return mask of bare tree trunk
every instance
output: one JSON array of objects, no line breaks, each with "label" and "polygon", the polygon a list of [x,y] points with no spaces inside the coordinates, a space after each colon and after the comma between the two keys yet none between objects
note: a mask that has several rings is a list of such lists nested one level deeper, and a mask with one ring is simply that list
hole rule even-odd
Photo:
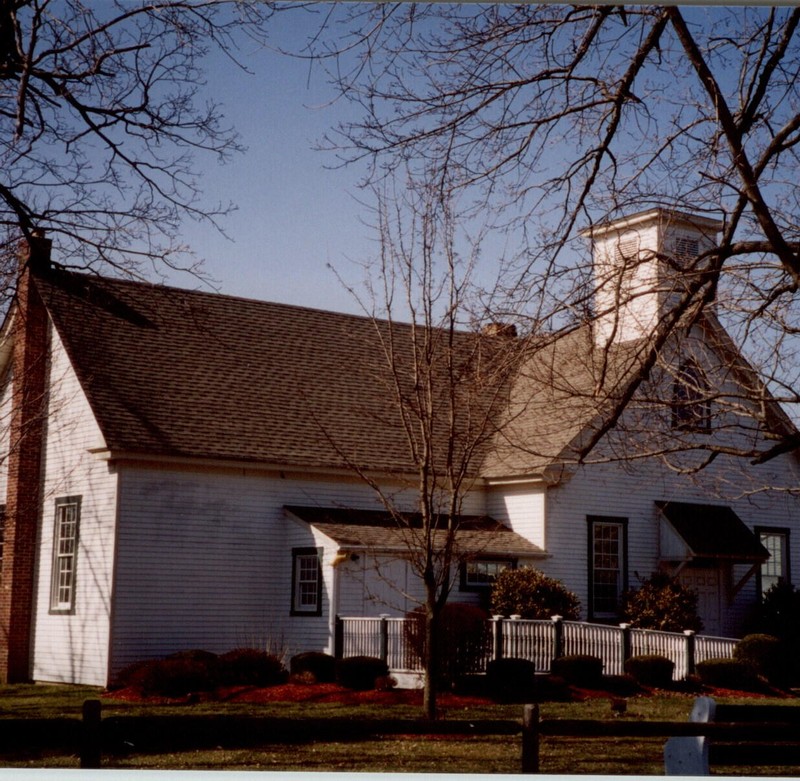
[{"label": "bare tree trunk", "polygon": [[436,589],[426,584],[425,636],[424,671],[425,677],[423,695],[423,710],[427,719],[432,720],[437,719],[437,692],[439,661],[439,615],[441,611],[438,609]]}]

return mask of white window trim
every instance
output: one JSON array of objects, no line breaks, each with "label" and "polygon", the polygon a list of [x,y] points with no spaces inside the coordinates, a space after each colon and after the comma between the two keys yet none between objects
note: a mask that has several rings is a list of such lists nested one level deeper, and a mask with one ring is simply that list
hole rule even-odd
[{"label": "white window trim", "polygon": [[[321,568],[322,557],[323,553],[322,549],[312,547],[292,548],[292,593],[291,614],[297,616],[319,616],[322,612],[322,594],[323,586]],[[312,561],[315,569],[316,598],[313,604],[302,602],[302,585],[312,583],[311,579],[302,577],[304,572],[303,563]]]},{"label": "white window trim", "polygon": [[[791,583],[790,540],[790,532],[789,528],[767,527],[756,527],[756,532],[761,543],[769,550],[768,545],[764,542],[764,537],[775,537],[780,539],[780,551],[781,555],[780,574],[765,573],[765,568],[769,568],[775,562],[769,559],[761,565],[759,572],[759,597],[763,597],[767,590],[780,578]],[[765,579],[769,579],[769,583],[765,583]]]},{"label": "white window trim", "polygon": [[617,600],[627,587],[628,560],[627,539],[627,518],[604,516],[588,516],[588,548],[589,580],[589,603],[588,607],[590,618],[597,619],[615,619],[618,615],[617,610],[611,611],[595,610],[596,597],[595,590],[596,585],[595,576],[598,571],[612,571],[608,568],[596,567],[596,539],[595,534],[597,529],[603,527],[614,527],[619,530],[618,539],[618,567],[613,571],[617,571]]},{"label": "white window trim", "polygon": [[474,581],[470,579],[470,567],[490,565],[495,567],[499,567],[497,574],[506,569],[516,569],[516,560],[511,558],[504,559],[486,558],[481,558],[464,562],[460,586],[460,591],[480,591],[491,589],[495,579],[487,580]]},{"label": "white window trim", "polygon": [[[73,613],[75,608],[77,565],[79,539],[81,496],[60,497],[55,500],[55,511],[53,541],[53,559],[51,580],[50,613]],[[72,512],[73,518],[68,517]]]}]

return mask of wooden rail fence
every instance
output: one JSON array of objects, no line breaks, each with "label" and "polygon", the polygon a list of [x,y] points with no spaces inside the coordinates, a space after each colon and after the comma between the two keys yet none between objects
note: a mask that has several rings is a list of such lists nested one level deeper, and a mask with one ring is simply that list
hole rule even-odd
[{"label": "wooden rail fence", "polygon": [[[250,716],[103,716],[100,700],[89,700],[84,703],[81,719],[3,719],[0,723],[0,751],[23,747],[54,745],[79,751],[81,769],[101,768],[104,756],[125,753],[157,753],[209,747],[253,747],[284,743],[304,743],[314,741],[370,740],[385,735],[521,735],[520,770],[527,774],[541,772],[540,745],[542,737],[625,738],[706,736],[729,748],[726,753],[718,753],[715,759],[724,764],[763,764],[771,757],[785,765],[800,765],[800,708],[791,706],[718,706],[717,715],[730,721],[637,721],[629,720],[541,719],[538,704],[523,705],[522,720],[463,720],[453,719],[432,721],[411,719],[281,718]],[[769,747],[788,749],[781,753],[769,753]]]}]

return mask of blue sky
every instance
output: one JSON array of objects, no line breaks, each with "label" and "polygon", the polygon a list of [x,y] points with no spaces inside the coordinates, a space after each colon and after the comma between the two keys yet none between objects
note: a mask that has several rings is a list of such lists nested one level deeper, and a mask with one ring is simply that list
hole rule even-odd
[{"label": "blue sky", "polygon": [[[202,185],[207,201],[234,202],[238,210],[221,221],[230,241],[210,226],[187,222],[182,237],[205,262],[205,272],[216,281],[215,287],[223,293],[341,311],[359,311],[351,295],[345,291],[328,265],[355,282],[362,275],[352,262],[365,260],[378,249],[371,229],[364,224],[369,211],[355,199],[364,197],[357,187],[358,173],[354,168],[330,170],[337,163],[332,154],[313,150],[323,135],[347,109],[345,102],[331,103],[333,95],[319,67],[309,71],[309,64],[248,43],[241,48],[241,59],[252,73],[245,73],[224,57],[216,54],[208,58],[208,96],[222,103],[226,121],[237,129],[247,150],[223,166],[213,163],[204,167]],[[301,15],[290,14],[270,31],[278,42],[302,36]],[[196,279],[182,273],[171,276],[171,283],[184,287],[200,286]]]}]

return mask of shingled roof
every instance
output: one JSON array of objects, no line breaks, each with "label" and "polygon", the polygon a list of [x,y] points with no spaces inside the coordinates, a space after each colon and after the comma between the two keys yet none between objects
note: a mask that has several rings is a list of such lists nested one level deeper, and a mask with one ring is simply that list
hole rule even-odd
[{"label": "shingled roof", "polygon": [[[387,336],[388,323],[377,324],[370,318],[129,281],[100,278],[52,268],[37,275],[36,282],[98,422],[108,448],[111,452],[244,461],[287,467],[348,467],[399,472],[413,470],[406,437],[390,388],[387,359],[380,339]],[[409,343],[409,325],[390,326],[402,362],[402,345]],[[455,335],[468,354],[476,338],[474,332]]]},{"label": "shingled roof", "polygon": [[[417,513],[406,514],[402,522],[398,522],[387,511],[378,511],[298,506],[286,506],[285,511],[316,528],[345,549],[369,548],[382,551],[407,550],[415,531],[421,528],[421,516]],[[458,530],[457,539],[458,555],[476,554],[486,556],[543,557],[545,553],[542,548],[532,543],[503,524],[487,516],[465,515],[457,518]],[[444,546],[447,534],[446,530],[438,530],[434,532],[436,542],[435,547],[439,550]]]},{"label": "shingled roof", "polygon": [[[36,282],[102,431],[107,447],[115,453],[241,461],[285,468],[341,468],[414,473],[407,435],[396,404],[384,345],[391,335],[397,359],[394,366],[410,384],[410,326],[345,314],[51,269],[37,273]],[[568,460],[569,452],[602,420],[604,406],[641,360],[640,344],[630,343],[607,350],[594,349],[590,327],[583,326],[548,343],[546,336],[536,343],[503,335],[481,340],[475,332],[458,333],[453,339],[466,365],[473,360],[511,364],[501,371],[466,372],[457,403],[464,426],[475,426],[483,414],[490,424],[476,436],[482,441],[471,461],[472,476],[495,478],[541,475],[550,465]],[[450,444],[442,427],[436,449],[443,456]],[[518,345],[498,360],[494,358],[509,339]],[[484,385],[476,390],[469,386],[477,376]]]}]

